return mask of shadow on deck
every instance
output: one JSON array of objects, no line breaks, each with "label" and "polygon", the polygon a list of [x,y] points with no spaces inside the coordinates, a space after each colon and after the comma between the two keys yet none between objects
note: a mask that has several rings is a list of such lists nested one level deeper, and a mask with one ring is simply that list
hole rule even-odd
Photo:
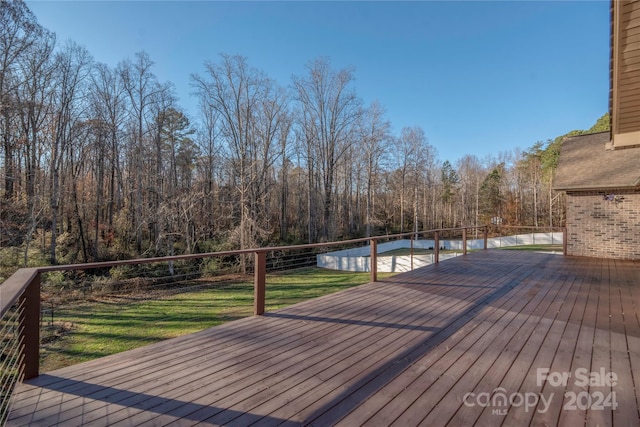
[{"label": "shadow on deck", "polygon": [[369,425],[427,426],[496,425],[640,425],[640,263],[581,258],[513,251],[482,251],[306,302],[260,316],[235,321],[208,330],[48,373],[23,384],[15,397],[8,425],[209,425]]}]

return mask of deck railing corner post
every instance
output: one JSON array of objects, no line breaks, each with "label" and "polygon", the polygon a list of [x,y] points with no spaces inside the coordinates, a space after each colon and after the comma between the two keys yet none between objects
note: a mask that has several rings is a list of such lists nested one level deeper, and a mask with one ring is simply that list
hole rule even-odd
[{"label": "deck railing corner post", "polygon": [[24,379],[36,378],[39,374],[40,326],[41,298],[40,294],[41,284],[41,272],[36,272],[32,279],[20,298],[23,306],[22,312],[20,317],[23,363]]},{"label": "deck railing corner post", "polygon": [[439,236],[439,232],[435,230],[434,235],[434,263],[439,263],[439,247],[440,243]]}]

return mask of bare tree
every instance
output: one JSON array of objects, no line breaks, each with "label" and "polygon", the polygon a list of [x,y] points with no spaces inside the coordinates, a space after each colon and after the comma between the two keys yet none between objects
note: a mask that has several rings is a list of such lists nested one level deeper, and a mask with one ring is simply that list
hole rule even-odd
[{"label": "bare tree", "polygon": [[40,38],[29,47],[19,62],[19,66],[22,83],[15,93],[15,105],[19,113],[22,132],[22,139],[24,143],[23,149],[25,161],[25,173],[27,199],[35,198],[35,179],[39,156],[39,138],[43,136],[41,131],[43,127],[51,108],[53,91],[52,82],[55,65],[52,60],[55,43],[55,35],[43,30]]},{"label": "bare tree", "polygon": [[134,125],[133,130],[133,151],[135,166],[132,171],[135,175],[135,195],[132,221],[135,233],[135,246],[138,253],[142,252],[142,229],[144,224],[143,215],[143,178],[145,149],[144,142],[151,128],[154,118],[151,113],[151,106],[158,100],[158,95],[167,89],[159,84],[151,70],[153,63],[146,52],[142,51],[135,54],[135,61],[125,60],[119,67],[120,73],[128,98]]},{"label": "bare tree", "polygon": [[399,187],[398,191],[399,195],[400,221],[400,233],[404,232],[406,223],[406,199],[411,197],[413,213],[412,226],[415,232],[418,222],[418,195],[421,171],[425,166],[423,163],[427,154],[428,146],[424,130],[417,126],[412,127],[406,127],[402,129],[400,137],[395,140],[394,149],[394,163],[399,180]]},{"label": "bare tree", "polygon": [[[334,217],[334,196],[337,165],[354,142],[358,121],[362,112],[361,103],[352,86],[354,78],[352,69],[333,70],[327,58],[318,58],[307,65],[308,74],[307,78],[293,77],[293,83],[300,107],[299,125],[306,140],[307,158],[313,159],[318,172],[322,195],[322,216],[321,237],[326,240],[335,236]],[[314,180],[310,176],[314,172],[309,168],[310,182]],[[313,211],[308,214],[314,215]]]},{"label": "bare tree", "polygon": [[291,165],[290,153],[291,145],[289,142],[289,138],[292,133],[293,116],[290,114],[283,114],[281,130],[279,134],[279,143],[281,164],[280,169],[280,178],[279,217],[280,241],[286,241],[289,235],[290,218],[288,212],[290,196],[289,191],[289,177]]},{"label": "bare tree", "polygon": [[55,85],[56,89],[54,100],[55,111],[54,118],[54,132],[50,154],[51,188],[50,204],[51,214],[51,228],[52,234],[51,238],[50,259],[52,263],[56,263],[56,240],[57,234],[59,206],[61,195],[60,173],[63,163],[65,151],[70,149],[72,144],[76,126],[84,113],[82,103],[85,93],[83,92],[85,80],[89,75],[92,62],[92,58],[86,49],[72,42],[67,42],[62,51],[55,55]]},{"label": "bare tree", "polygon": [[11,1],[3,0],[0,3],[0,128],[2,143],[4,151],[4,198],[11,199],[14,195],[14,183],[16,179],[14,148],[15,142],[12,136],[12,113],[15,107],[15,99],[12,95],[23,82],[23,77],[17,69],[20,61],[28,59],[30,49],[40,38],[43,34],[43,29],[37,22],[35,17],[22,0]]},{"label": "bare tree", "polygon": [[226,143],[226,147],[238,204],[237,216],[238,226],[237,233],[240,247],[245,248],[250,245],[258,243],[257,238],[266,232],[261,226],[261,219],[265,218],[266,199],[270,185],[268,174],[280,154],[277,143],[286,126],[286,99],[274,83],[261,72],[249,66],[245,58],[240,56],[221,55],[220,63],[207,62],[205,66],[207,75],[203,77],[198,75],[192,75],[192,83],[201,100],[218,114],[222,136]]},{"label": "bare tree", "polygon": [[[16,131],[19,127],[20,141],[17,152],[23,160],[24,180],[29,228],[24,236],[25,248],[25,264],[31,240],[39,222],[43,217],[45,208],[44,197],[44,185],[37,189],[37,182],[44,180],[41,163],[47,144],[50,140],[43,130],[51,119],[52,95],[53,95],[52,78],[55,65],[52,60],[55,43],[55,35],[43,29],[39,32],[40,37],[31,44],[18,59],[17,73],[21,84],[13,90],[13,110],[17,118],[13,126]],[[13,173],[12,183],[20,177],[17,168]]]},{"label": "bare tree", "polygon": [[222,159],[220,143],[219,113],[205,100],[201,98],[199,103],[200,107],[200,125],[196,134],[195,140],[201,154],[198,164],[198,169],[200,177],[201,192],[203,196],[201,200],[201,222],[200,226],[203,234],[208,238],[212,238],[215,234],[217,228],[222,226],[215,218],[220,216],[219,211],[219,186],[216,181],[222,169]]},{"label": "bare tree", "polygon": [[375,215],[375,196],[379,182],[378,182],[384,157],[389,154],[387,149],[390,138],[390,123],[384,117],[385,111],[381,104],[376,101],[369,108],[364,111],[362,125],[362,143],[360,147],[364,162],[366,172],[365,199],[365,235],[368,237],[372,235],[373,226],[379,224]]},{"label": "bare tree", "polygon": [[[100,225],[101,221],[106,222],[105,236],[111,241],[114,231],[114,216],[116,211],[122,207],[122,166],[120,160],[123,128],[126,114],[125,91],[120,73],[104,64],[96,64],[92,75],[91,96],[91,114],[93,118],[94,129],[97,145],[95,153],[98,158],[96,168],[96,200],[94,248],[94,256],[99,257],[98,244]],[[106,188],[103,180],[107,179]],[[107,192],[106,201],[103,195]]]},{"label": "bare tree", "polygon": [[461,224],[466,225],[472,224],[477,227],[479,225],[480,205],[480,186],[486,173],[479,160],[476,156],[466,155],[457,161],[456,166],[457,172],[460,179],[459,191],[460,195],[459,199],[460,203],[460,212],[459,216]]}]

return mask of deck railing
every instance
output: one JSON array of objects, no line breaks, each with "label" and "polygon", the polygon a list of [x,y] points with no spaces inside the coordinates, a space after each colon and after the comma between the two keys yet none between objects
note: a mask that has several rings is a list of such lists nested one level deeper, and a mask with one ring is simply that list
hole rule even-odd
[{"label": "deck railing", "polygon": [[129,265],[139,265],[163,262],[169,263],[190,260],[236,256],[254,256],[253,312],[256,316],[265,313],[266,291],[267,253],[276,251],[280,253],[305,249],[362,244],[369,244],[371,260],[370,281],[377,282],[377,245],[379,241],[406,238],[412,240],[429,236],[434,240],[434,261],[439,262],[439,240],[446,234],[461,233],[463,242],[463,254],[467,253],[467,237],[472,230],[476,236],[480,230],[484,237],[484,249],[487,249],[488,226],[431,230],[324,243],[289,246],[270,247],[165,257],[42,267],[21,269],[0,285],[0,320],[2,324],[0,339],[3,341],[0,384],[2,394],[0,404],[0,420],[4,419],[10,397],[16,384],[20,381],[38,376],[40,368],[41,274],[53,272],[69,272],[81,270],[103,269]]}]

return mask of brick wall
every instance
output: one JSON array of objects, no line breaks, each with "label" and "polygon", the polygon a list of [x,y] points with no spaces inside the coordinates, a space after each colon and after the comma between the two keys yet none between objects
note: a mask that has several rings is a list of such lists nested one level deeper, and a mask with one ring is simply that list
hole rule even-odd
[{"label": "brick wall", "polygon": [[[632,191],[611,190],[604,192],[568,192],[566,200],[567,218],[567,255],[622,259],[640,259],[640,190]],[[618,202],[604,200],[603,196],[612,194],[625,199]]]}]

